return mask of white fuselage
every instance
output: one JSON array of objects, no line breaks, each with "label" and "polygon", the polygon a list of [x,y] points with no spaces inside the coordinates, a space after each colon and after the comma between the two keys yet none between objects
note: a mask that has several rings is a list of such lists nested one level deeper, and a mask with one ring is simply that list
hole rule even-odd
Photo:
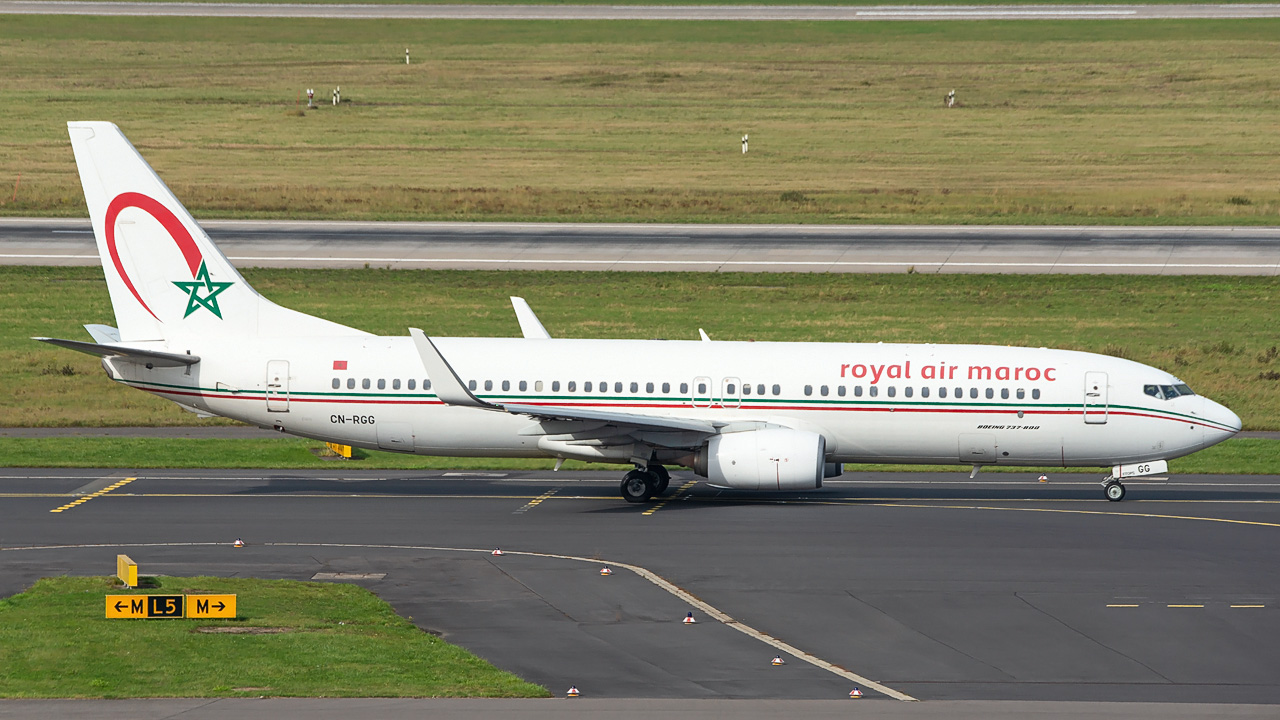
[{"label": "white fuselage", "polygon": [[[827,462],[947,463],[977,465],[1104,466],[1180,457],[1218,442],[1240,430],[1239,418],[1216,402],[1194,395],[1166,399],[1146,393],[1143,388],[1181,383],[1166,372],[1124,359],[1074,351],[968,345],[717,342],[495,338],[436,338],[439,349],[478,398],[492,402],[604,409],[621,413],[736,423],[761,423],[819,433],[825,440]],[[627,453],[603,443],[567,443],[556,439],[555,421],[442,403],[429,388],[423,364],[409,337],[246,338],[231,347],[185,347],[203,359],[191,368],[147,368],[126,362],[113,364],[113,378],[201,411],[328,442],[429,455],[511,457],[562,457],[627,463]]]}]

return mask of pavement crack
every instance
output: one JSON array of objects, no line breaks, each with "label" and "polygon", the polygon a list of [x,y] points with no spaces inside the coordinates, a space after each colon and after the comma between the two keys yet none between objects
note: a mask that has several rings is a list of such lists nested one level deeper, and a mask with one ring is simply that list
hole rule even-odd
[{"label": "pavement crack", "polygon": [[1017,681],[1018,679],[1001,668],[978,658],[952,645],[916,628],[906,625],[884,610],[846,590],[846,594],[855,601],[862,604],[891,619],[896,623],[916,634],[953,651],[960,655],[988,668],[1002,675],[1012,681]]},{"label": "pavement crack", "polygon": [[193,711],[202,710],[218,703],[223,698],[213,698],[192,707],[186,708],[176,712],[164,716],[165,719],[172,718],[179,718]]},{"label": "pavement crack", "polygon": [[1173,684],[1175,682],[1145,663],[1079,630],[1050,612],[1037,606],[1019,593],[1015,592],[1014,596],[1028,607],[1050,619],[1069,631],[1106,650],[1118,656],[1126,659],[1144,668],[1163,681]]},{"label": "pavement crack", "polygon": [[498,570],[504,575],[524,588],[544,603],[548,607],[560,614],[570,621],[577,622],[577,620],[556,606],[545,597],[528,585],[514,576],[498,564],[490,560],[490,565]]}]

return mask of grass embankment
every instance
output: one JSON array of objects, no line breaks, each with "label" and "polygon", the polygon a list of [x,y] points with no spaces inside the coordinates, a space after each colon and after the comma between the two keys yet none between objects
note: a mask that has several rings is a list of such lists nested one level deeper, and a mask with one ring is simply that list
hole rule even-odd
[{"label": "grass embankment", "polygon": [[[7,71],[4,138],[0,147],[0,214],[84,216],[83,200],[64,125],[68,119],[109,119],[118,123],[186,203],[202,217],[260,217],[804,222],[1107,223],[1278,224],[1280,205],[1274,159],[1280,152],[1280,105],[1274,102],[1280,20],[831,23],[703,22],[536,22],[7,16],[0,28],[0,60]],[[298,114],[299,92],[315,87],[320,109]],[[945,109],[942,96],[954,87],[961,106]],[[335,85],[343,88],[343,106],[327,105]],[[750,154],[739,152],[743,133],[751,135]]]},{"label": "grass embankment", "polygon": [[[525,295],[553,336],[587,338],[696,338],[699,326],[720,340],[975,343],[1075,349],[1125,357],[1174,372],[1199,392],[1230,407],[1242,417],[1246,430],[1280,430],[1280,312],[1280,279],[1260,277],[1056,276],[605,273],[498,271],[252,270],[243,273],[256,289],[280,304],[378,334],[403,335],[411,325],[444,336],[519,336],[508,295]],[[36,335],[87,339],[82,323],[114,323],[101,268],[0,267],[0,304],[7,320],[0,328],[0,367],[6,368],[6,393],[0,395],[0,426],[207,425],[174,405],[105,380],[96,358],[30,341]]]},{"label": "grass embankment", "polygon": [[[289,438],[259,439],[55,438],[10,438],[1,440],[0,467],[112,467],[137,469],[178,468],[479,470],[549,470],[554,461],[546,459],[437,458],[356,449],[354,460],[321,459],[317,454],[324,446],[318,442]],[[1185,458],[1170,461],[1170,472],[1182,474],[1280,474],[1280,440],[1238,437]],[[846,466],[849,471],[921,471],[968,472],[964,466],[875,464]],[[1097,468],[1010,468],[988,467],[983,472],[1008,472],[1028,474],[1051,473],[1096,473]],[[566,461],[564,470],[589,469],[617,470],[619,466]]]},{"label": "grass embankment", "polygon": [[[276,696],[341,697],[546,697],[547,691],[492,666],[475,656],[420,630],[367,590],[352,585],[202,577],[157,577],[159,587],[141,591],[121,590],[112,578],[45,578],[24,593],[0,601],[0,697],[82,697],[87,698]],[[211,592],[238,594],[236,620],[104,620],[104,594],[137,592],[172,594]]]}]

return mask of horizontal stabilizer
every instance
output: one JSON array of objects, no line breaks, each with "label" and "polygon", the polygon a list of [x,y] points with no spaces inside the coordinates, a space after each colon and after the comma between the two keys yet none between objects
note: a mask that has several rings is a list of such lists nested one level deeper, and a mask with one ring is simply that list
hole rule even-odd
[{"label": "horizontal stabilizer", "polygon": [[35,337],[31,339],[84,353],[102,357],[117,358],[129,362],[157,367],[176,367],[193,365],[201,361],[199,356],[138,349],[113,345],[43,337]]}]

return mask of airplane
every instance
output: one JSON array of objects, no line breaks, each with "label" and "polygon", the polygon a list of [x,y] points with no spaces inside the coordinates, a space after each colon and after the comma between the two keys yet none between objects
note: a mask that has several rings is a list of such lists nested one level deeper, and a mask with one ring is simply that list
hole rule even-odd
[{"label": "airplane", "polygon": [[253,290],[121,132],[110,122],[69,122],[68,128],[118,327],[85,325],[94,342],[48,338],[35,339],[99,357],[110,380],[156,395],[203,416],[222,416],[288,434],[356,447],[422,455],[539,458],[603,462],[631,466],[619,483],[622,498],[640,504],[662,495],[670,484],[669,465],[689,468],[715,486],[758,491],[815,490],[849,463],[953,464],[978,469],[988,466],[1112,467],[1101,483],[1108,501],[1124,499],[1123,479],[1167,473],[1167,462],[1223,441],[1241,430],[1241,418],[1164,371],[1122,358],[1068,350],[980,345],[713,341],[700,330],[701,340],[553,339],[524,299],[511,298],[523,337],[436,337],[410,327],[407,336],[377,336],[277,305]]}]

